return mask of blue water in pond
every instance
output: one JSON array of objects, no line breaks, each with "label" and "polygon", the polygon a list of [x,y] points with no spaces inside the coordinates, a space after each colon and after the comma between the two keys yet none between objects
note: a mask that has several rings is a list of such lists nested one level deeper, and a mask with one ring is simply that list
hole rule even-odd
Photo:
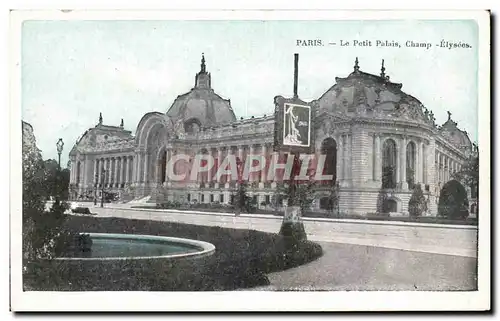
[{"label": "blue water in pond", "polygon": [[131,239],[94,238],[92,239],[93,243],[92,244],[90,256],[95,258],[100,257],[122,257],[145,256],[157,256],[197,252],[201,250],[193,246],[176,243],[160,242],[156,241]]}]

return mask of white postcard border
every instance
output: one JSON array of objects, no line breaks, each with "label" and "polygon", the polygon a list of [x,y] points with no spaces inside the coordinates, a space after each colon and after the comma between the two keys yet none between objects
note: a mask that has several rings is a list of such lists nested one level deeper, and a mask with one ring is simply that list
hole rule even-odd
[{"label": "white postcard border", "polygon": [[[403,310],[484,310],[491,306],[490,299],[490,168],[488,162],[490,158],[490,25],[488,12],[484,11],[255,11],[107,11],[35,11],[13,12],[11,16],[9,71],[10,75],[10,155],[11,291],[11,308],[15,311],[235,311],[334,311],[359,310],[372,311]],[[125,19],[136,20],[140,19],[229,20],[297,20],[417,19],[475,19],[479,27],[479,51],[478,94],[480,169],[480,188],[481,217],[478,228],[479,239],[478,264],[478,291],[466,292],[412,292],[401,291],[389,292],[383,291],[364,292],[346,291],[326,292],[272,292],[246,291],[224,292],[28,292],[22,292],[21,257],[22,244],[21,221],[22,174],[21,165],[21,110],[20,106],[21,89],[20,85],[21,73],[20,55],[21,23],[29,19],[49,19],[76,20],[85,19],[102,20]]]}]

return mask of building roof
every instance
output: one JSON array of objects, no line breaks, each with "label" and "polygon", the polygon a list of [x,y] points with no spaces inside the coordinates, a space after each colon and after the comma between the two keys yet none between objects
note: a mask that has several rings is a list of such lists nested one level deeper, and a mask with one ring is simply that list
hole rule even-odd
[{"label": "building roof", "polygon": [[448,112],[448,119],[439,129],[440,134],[442,135],[456,147],[459,149],[467,151],[472,151],[472,144],[470,140],[466,131],[462,131],[457,127],[457,123],[451,119],[451,114],[452,113]]},{"label": "building roof", "polygon": [[71,156],[75,155],[78,153],[87,153],[103,151],[110,151],[131,148],[134,146],[134,138],[131,133],[131,131],[125,130],[123,124],[123,119],[120,126],[105,125],[102,121],[102,113],[99,118],[99,123],[94,127],[89,129],[80,137],[72,148],[69,154]]},{"label": "building roof", "polygon": [[188,92],[177,97],[169,109],[166,114],[176,122],[182,119],[185,123],[191,120],[195,120],[201,127],[208,127],[226,124],[237,121],[229,99],[224,99],[213,91],[211,87],[211,75],[206,70],[205,59],[202,55],[201,67],[200,71],[196,74],[195,81],[195,86]]}]

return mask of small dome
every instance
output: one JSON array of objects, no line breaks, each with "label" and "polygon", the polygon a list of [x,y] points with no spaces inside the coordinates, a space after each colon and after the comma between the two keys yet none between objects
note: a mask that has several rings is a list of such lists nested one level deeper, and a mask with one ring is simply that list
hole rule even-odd
[{"label": "small dome", "polygon": [[461,130],[457,127],[457,123],[451,119],[451,114],[452,113],[448,112],[448,120],[443,124],[439,130],[442,135],[455,146],[460,149],[467,151],[472,151],[472,144],[466,132]]},{"label": "small dome", "polygon": [[211,86],[211,75],[206,71],[205,60],[203,55],[201,65],[201,70],[196,74],[195,81],[195,87],[191,89],[188,93],[178,96],[173,103],[166,115],[170,117],[177,123],[181,119],[184,123],[186,131],[190,131],[191,126],[200,127],[208,127],[226,124],[236,121],[236,117],[228,99],[224,99],[214,92]]},{"label": "small dome", "polygon": [[402,83],[392,82],[386,72],[386,68],[382,59],[381,73],[378,75],[367,73],[360,70],[358,58],[355,60],[354,71],[344,78],[336,77],[336,83],[321,96],[316,102],[319,111],[334,112],[349,117],[361,115],[368,117],[380,118],[399,119],[427,124],[432,125],[432,117],[418,99],[402,91]]}]

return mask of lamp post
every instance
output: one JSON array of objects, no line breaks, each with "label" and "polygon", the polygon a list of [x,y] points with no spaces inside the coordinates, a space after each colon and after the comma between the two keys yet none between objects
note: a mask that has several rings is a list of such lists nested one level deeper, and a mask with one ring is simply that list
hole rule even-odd
[{"label": "lamp post", "polygon": [[62,138],[59,138],[59,139],[56,144],[56,147],[58,155],[58,169],[56,175],[56,200],[56,204],[59,204],[60,200],[60,188],[59,183],[60,179],[59,179],[61,172],[61,163],[60,165],[61,157],[61,152],[62,154],[64,144]]},{"label": "lamp post", "polygon": [[61,167],[60,165],[61,157],[61,152],[62,154],[64,144],[62,138],[59,138],[59,139],[56,144],[58,155],[58,161],[59,171]]}]

